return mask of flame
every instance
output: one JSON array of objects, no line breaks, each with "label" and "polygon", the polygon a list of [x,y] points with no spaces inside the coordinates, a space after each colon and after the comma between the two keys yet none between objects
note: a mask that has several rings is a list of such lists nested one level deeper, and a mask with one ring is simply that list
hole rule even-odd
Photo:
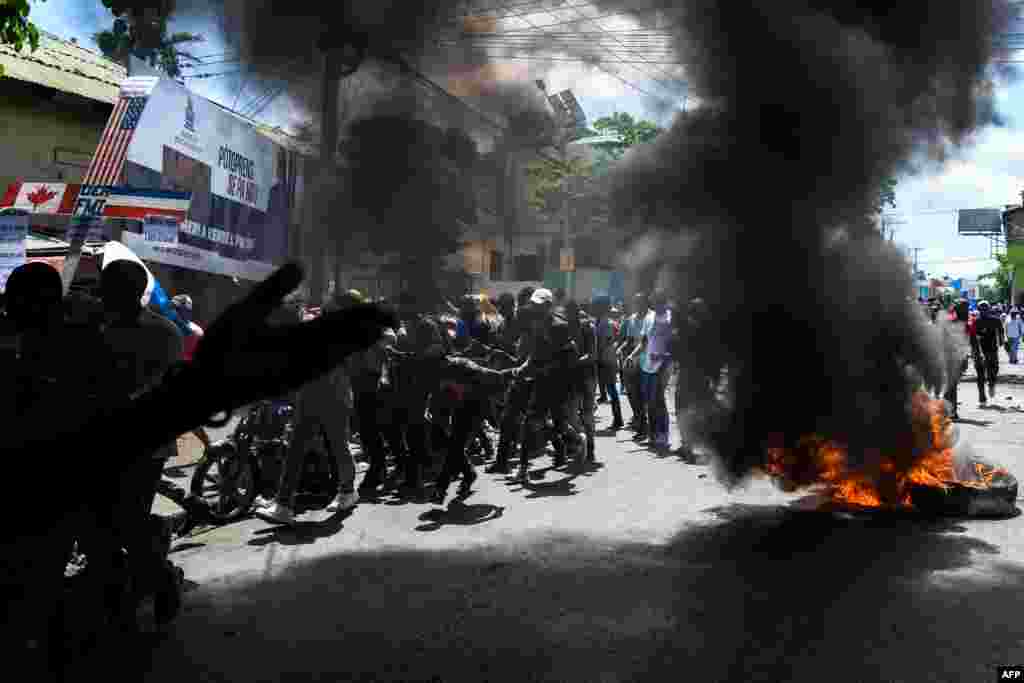
[{"label": "flame", "polygon": [[814,434],[803,437],[792,447],[772,446],[767,449],[766,473],[777,481],[783,489],[790,491],[807,487],[824,489],[835,502],[866,508],[892,507],[898,508],[911,506],[911,486],[926,486],[948,489],[952,483],[980,488],[990,487],[995,478],[1008,475],[1007,470],[988,467],[980,463],[974,463],[974,479],[960,479],[954,469],[952,426],[943,401],[932,399],[927,393],[919,392],[913,396],[911,407],[915,453],[879,454],[878,458],[868,458],[875,464],[854,469],[850,466],[848,449],[845,444]]}]

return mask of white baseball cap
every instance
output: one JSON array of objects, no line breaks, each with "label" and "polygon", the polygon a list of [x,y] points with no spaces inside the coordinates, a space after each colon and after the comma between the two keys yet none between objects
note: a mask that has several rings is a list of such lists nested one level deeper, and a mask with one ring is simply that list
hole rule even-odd
[{"label": "white baseball cap", "polygon": [[538,305],[551,304],[554,298],[552,293],[549,289],[542,288],[535,290],[531,297],[530,302],[531,304]]}]

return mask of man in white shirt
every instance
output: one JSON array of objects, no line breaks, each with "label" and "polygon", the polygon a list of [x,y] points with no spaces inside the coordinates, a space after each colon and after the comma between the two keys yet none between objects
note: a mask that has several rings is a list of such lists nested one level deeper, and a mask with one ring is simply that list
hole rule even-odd
[{"label": "man in white shirt", "polygon": [[1024,336],[1024,322],[1017,311],[1013,310],[1010,314],[1010,319],[1006,324],[1006,335],[1009,346],[1008,352],[1010,364],[1018,364],[1018,352],[1022,336]]},{"label": "man in white shirt", "polygon": [[[648,432],[646,439],[651,447],[660,448],[669,448],[669,417],[665,394],[671,370],[672,319],[665,292],[657,291],[650,298],[654,308],[643,320],[641,345],[631,353],[631,358],[639,354],[640,376],[640,394],[646,405],[648,417]],[[638,438],[643,439],[642,433]]]}]

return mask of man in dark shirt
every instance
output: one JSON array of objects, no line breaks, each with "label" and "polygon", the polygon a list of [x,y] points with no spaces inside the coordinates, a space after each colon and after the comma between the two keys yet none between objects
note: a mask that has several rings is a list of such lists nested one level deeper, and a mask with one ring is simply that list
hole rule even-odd
[{"label": "man in dark shirt", "polygon": [[586,452],[580,465],[586,462],[596,462],[594,452],[596,447],[595,436],[595,418],[597,383],[597,334],[594,322],[574,301],[565,307],[565,312],[569,325],[571,338],[576,347],[577,353],[571,371],[573,383],[574,402],[573,410],[578,412],[586,439]]},{"label": "man in dark shirt", "polygon": [[455,476],[462,476],[459,491],[460,496],[468,495],[478,476],[466,454],[466,448],[472,436],[480,430],[489,410],[489,400],[506,389],[506,380],[512,377],[514,369],[494,370],[465,357],[446,356],[438,359],[438,374],[442,383],[452,383],[461,388],[453,411],[452,434],[447,445],[445,462],[436,484],[432,501],[440,505],[444,502],[449,484]]},{"label": "man in dark shirt", "polygon": [[[58,650],[48,650],[50,631],[63,590],[64,572],[75,536],[79,533],[85,499],[95,483],[110,475],[98,460],[81,458],[85,441],[79,440],[77,453],[74,446],[58,450],[34,450],[6,462],[6,477],[17,485],[8,487],[8,505],[19,512],[16,524],[9,524],[0,553],[0,602],[5,606],[11,631],[2,633],[13,655],[31,660],[33,666],[45,667],[47,657],[56,666]],[[66,324],[62,307],[63,287],[59,273],[49,265],[36,262],[17,267],[7,280],[4,325],[5,341],[0,359],[6,386],[0,397],[11,425],[20,425],[25,432],[49,433],[68,416],[91,414],[102,402],[98,395],[103,385],[104,362],[98,328]],[[45,485],[53,503],[39,504],[38,488],[31,483]],[[85,478],[98,466],[94,481]],[[36,680],[30,673],[22,675]]]},{"label": "man in dark shirt", "polygon": [[[150,513],[166,461],[176,453],[176,442],[172,440],[149,454],[142,454],[129,460],[96,499],[97,532],[88,539],[90,564],[97,567],[95,578],[112,582],[106,586],[110,601],[119,600],[121,574],[114,569],[123,548],[127,549],[136,591],[120,616],[130,625],[134,620],[133,604],[146,593],[154,592],[158,621],[169,621],[178,609],[180,598],[174,572],[153,540],[154,530]],[[181,360],[184,348],[182,335],[172,322],[142,307],[141,298],[147,286],[147,273],[140,264],[124,259],[104,264],[101,276],[102,299],[106,317],[103,334],[106,350],[112,360],[108,372],[109,389],[113,394],[123,397],[140,395],[160,383],[170,367]]]},{"label": "man in dark shirt", "polygon": [[[529,458],[543,447],[547,415],[551,415],[556,435],[560,438],[566,450],[575,455],[584,446],[577,412],[573,410],[572,378],[571,374],[579,356],[563,309],[555,311],[552,292],[538,288],[531,297],[529,314],[533,325],[532,343],[527,363],[515,374],[535,378],[533,392],[524,427],[520,464],[517,480],[524,483],[528,481]],[[556,466],[564,465],[569,452],[557,452],[554,457]]]},{"label": "man in dark shirt", "polygon": [[515,354],[519,327],[516,315],[516,298],[510,293],[504,293],[498,298],[497,307],[500,317],[495,336],[495,345],[507,353]]},{"label": "man in dark shirt", "polygon": [[[405,441],[408,451],[404,458],[404,471],[403,494],[414,496],[422,493],[423,472],[430,464],[426,412],[433,389],[437,385],[436,360],[449,349],[438,323],[424,312],[426,307],[410,292],[401,295],[399,302],[399,315],[402,320],[402,326],[398,333],[397,350],[403,354],[396,371],[398,404],[395,411],[395,427],[405,432]],[[401,442],[398,438],[391,438],[393,449]]]},{"label": "man in dark shirt", "polygon": [[[487,468],[488,473],[507,473],[512,455],[520,439],[523,421],[532,391],[532,381],[524,377],[511,382],[505,397],[503,410],[500,420],[500,435],[495,464]],[[506,329],[501,335],[503,350],[523,360],[528,354],[529,336],[531,332],[526,309],[535,290],[528,286],[520,290],[516,298],[516,306],[511,316],[506,316]],[[509,310],[506,302],[506,313]]]},{"label": "man in dark shirt", "polygon": [[986,404],[985,386],[987,382],[990,397],[995,398],[995,389],[999,368],[999,349],[1005,344],[1005,335],[1003,325],[999,315],[991,310],[990,304],[986,301],[982,301],[977,305],[980,314],[975,324],[975,334],[971,336],[972,353],[976,372],[980,404]]}]

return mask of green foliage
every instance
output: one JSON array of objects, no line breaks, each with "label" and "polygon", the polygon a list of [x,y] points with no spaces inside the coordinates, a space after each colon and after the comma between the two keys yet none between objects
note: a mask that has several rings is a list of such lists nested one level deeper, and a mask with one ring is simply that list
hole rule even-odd
[{"label": "green foliage", "polygon": [[878,213],[882,213],[887,208],[896,208],[896,200],[895,189],[897,185],[897,180],[892,177],[887,177],[882,180],[879,191],[876,207]]},{"label": "green foliage", "polygon": [[615,135],[619,138],[618,142],[597,143],[593,147],[606,151],[612,158],[617,160],[623,156],[627,150],[637,144],[651,142],[664,130],[652,122],[645,120],[635,120],[630,114],[617,112],[608,117],[603,117],[593,122],[593,127],[585,137],[600,135]]},{"label": "green foliage", "polygon": [[[990,273],[980,276],[978,280],[992,280],[992,285],[984,285],[995,292],[991,297],[982,297],[990,300],[1010,302],[1011,298],[1011,291],[1014,274],[1014,267],[1007,254],[996,254],[995,259],[997,262],[997,269]],[[979,281],[979,290],[982,288]]]},{"label": "green foliage", "polygon": [[576,176],[586,177],[591,171],[591,165],[584,160],[572,159],[565,161],[554,159],[543,158],[526,165],[527,189],[527,201],[530,207],[539,211],[555,209],[554,200],[562,193],[568,178]]},{"label": "green foliage", "polygon": [[[27,44],[33,53],[38,47],[39,41],[39,33],[37,28],[29,19],[30,5],[28,0],[0,0],[0,45],[9,45],[20,52]],[[3,67],[0,65],[0,77],[3,77]]]},{"label": "green foliage", "polygon": [[153,67],[159,68],[173,78],[180,77],[182,65],[195,64],[199,61],[194,55],[178,47],[188,43],[203,42],[203,36],[183,32],[168,34],[168,21],[174,5],[173,0],[102,0],[102,4],[109,9],[116,18],[111,29],[100,32],[93,36],[97,45],[105,56],[125,65],[131,55],[146,61]]}]

